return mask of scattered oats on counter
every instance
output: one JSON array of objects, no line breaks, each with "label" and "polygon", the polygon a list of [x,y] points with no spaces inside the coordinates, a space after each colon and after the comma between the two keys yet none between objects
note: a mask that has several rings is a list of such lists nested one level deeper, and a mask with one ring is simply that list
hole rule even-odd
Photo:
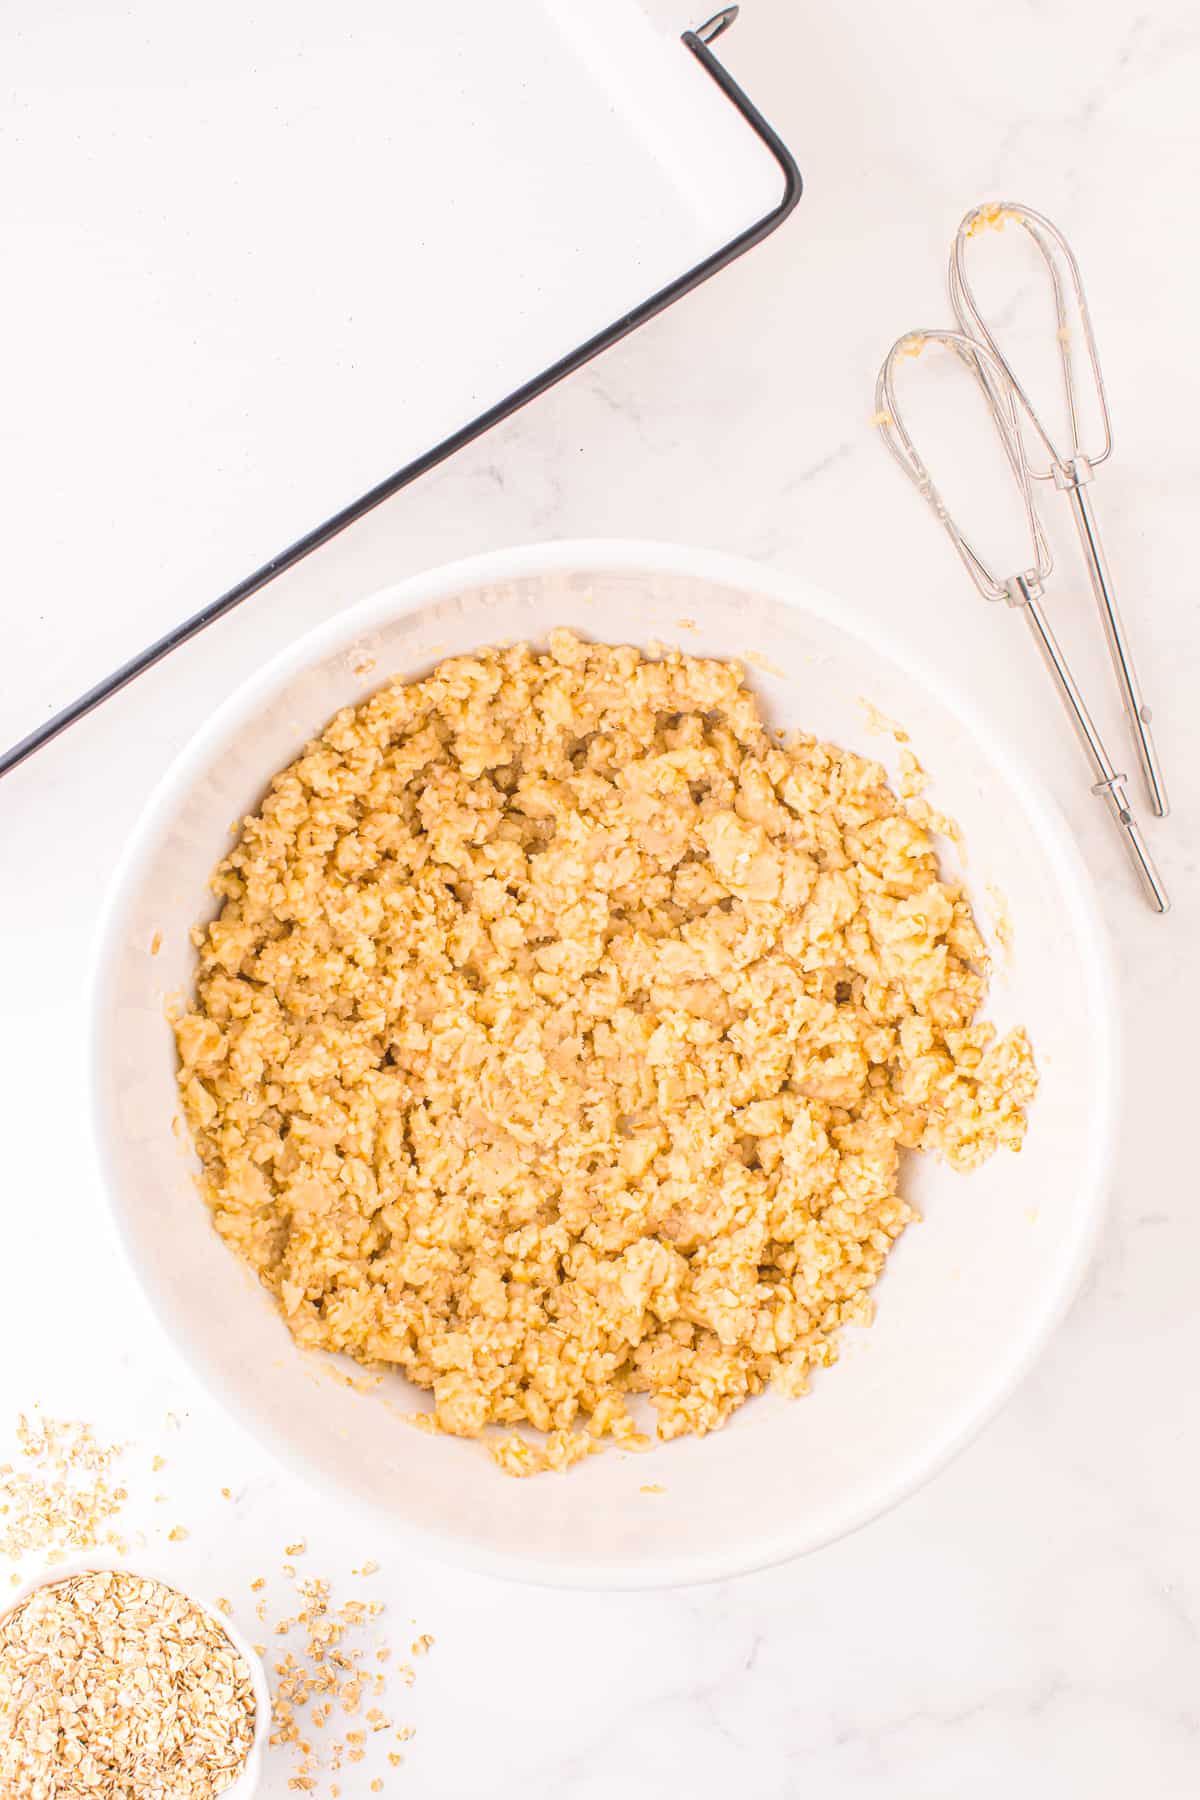
[{"label": "scattered oats on counter", "polygon": [[298,1342],[397,1367],[433,1394],[436,1427],[473,1438],[489,1424],[537,1427],[536,1443],[511,1432],[489,1447],[511,1474],[571,1465],[606,1437],[638,1447],[629,1396],[648,1394],[661,1438],[712,1430],[771,1381],[794,1394],[835,1357],[840,1327],[869,1320],[872,1288],[913,1211],[899,1192],[900,1151],[930,1150],[961,1170],[1021,1144],[1036,1078],[1028,1039],[976,1018],[986,995],[987,956],[964,893],[940,874],[915,762],[898,797],[877,763],[801,734],[783,742],[766,728],[737,665],[586,643],[560,630],[544,654],[523,645],[448,661],[422,682],[391,684],[337,717],[281,775],[213,878],[221,913],[196,935],[200,961],[192,1005],[176,1022],[183,1107],[200,1154],[216,1229],[259,1272]]},{"label": "scattered oats on counter", "polygon": [[[390,1647],[374,1642],[385,1610],[382,1602],[353,1599],[336,1605],[329,1581],[316,1578],[296,1579],[294,1572],[288,1575],[300,1602],[297,1612],[279,1621],[274,1630],[279,1637],[299,1636],[299,1651],[287,1650],[273,1666],[277,1678],[271,1744],[290,1747],[294,1761],[288,1789],[313,1793],[324,1775],[335,1775],[346,1765],[366,1760],[368,1738],[392,1730],[401,1741],[412,1735],[412,1727],[397,1728],[380,1703],[386,1701],[388,1675],[367,1665],[369,1658],[384,1664],[391,1657]],[[256,1590],[263,1585],[261,1578],[250,1585]]]},{"label": "scattered oats on counter", "polygon": [[55,1419],[39,1414],[18,1416],[16,1435],[22,1464],[0,1463],[0,1556],[17,1561],[31,1553],[58,1555],[103,1547],[124,1551],[125,1542],[112,1525],[128,1498],[127,1489],[110,1481],[111,1470],[127,1446],[101,1444],[88,1423]]},{"label": "scattered oats on counter", "polygon": [[127,1571],[87,1573],[41,1587],[0,1620],[0,1792],[10,1800],[213,1800],[237,1778],[253,1743],[257,1707],[246,1662],[212,1618],[175,1590]]},{"label": "scattered oats on counter", "polygon": [[[170,1588],[124,1571],[65,1577],[0,1618],[0,1800],[204,1800],[227,1787],[220,1762],[204,1761],[202,1719],[194,1753],[179,1751],[180,1733],[191,1732],[188,1695],[159,1731],[151,1722],[158,1672],[119,1680],[118,1655],[136,1669],[135,1633],[144,1632],[150,1653],[186,1682],[216,1644],[215,1680],[227,1651],[246,1667],[214,1619]],[[416,1671],[407,1665],[390,1668],[391,1647],[378,1639],[383,1602],[356,1598],[335,1605],[327,1582],[299,1579],[292,1561],[282,1567],[300,1606],[273,1626],[278,1640],[300,1632],[304,1646],[273,1664],[277,1678],[272,1743],[291,1747],[296,1762],[288,1787],[301,1793],[317,1792],[319,1773],[364,1761],[368,1737],[392,1730],[401,1742],[412,1735],[412,1727],[396,1728],[383,1709],[389,1678],[411,1689]],[[129,1547],[108,1524],[129,1496],[108,1479],[112,1465],[128,1446],[100,1444],[90,1424],[33,1416],[18,1419],[17,1444],[30,1469],[0,1465],[0,1553],[14,1558],[36,1550],[50,1565],[100,1546],[126,1554]],[[9,1657],[9,1621],[39,1619],[45,1593],[60,1597],[42,1636],[43,1649],[55,1632],[63,1655],[79,1653],[84,1684],[95,1676],[93,1699],[54,1699],[66,1722],[59,1732],[44,1700]],[[179,1608],[207,1623],[207,1647],[175,1654],[168,1615],[175,1616],[186,1641],[193,1641]],[[70,1624],[75,1612],[122,1620],[120,1633],[100,1632],[99,1650]],[[104,1725],[104,1738],[88,1727],[90,1748],[76,1756],[70,1720],[73,1711]],[[142,1747],[124,1775],[109,1753],[109,1738],[123,1755],[126,1743]],[[266,1577],[249,1581],[259,1620],[267,1618]],[[103,1699],[134,1694],[136,1705],[108,1715],[102,1712]],[[381,1564],[369,1559],[353,1570],[355,1577],[377,1574]],[[216,1613],[232,1616],[233,1601],[222,1595],[213,1602]],[[434,1638],[426,1633],[412,1645],[416,1655],[432,1649]],[[170,1543],[181,1543],[190,1533],[179,1525],[164,1534]],[[307,1553],[306,1539],[285,1546],[289,1559]],[[107,1583],[105,1604],[94,1603],[92,1583]],[[66,1665],[46,1656],[47,1681]],[[57,1744],[67,1772],[47,1761]],[[26,1759],[31,1741],[36,1746],[36,1765]],[[201,1718],[203,1695],[196,1695],[196,1718]],[[253,1690],[248,1730],[253,1737]]]}]

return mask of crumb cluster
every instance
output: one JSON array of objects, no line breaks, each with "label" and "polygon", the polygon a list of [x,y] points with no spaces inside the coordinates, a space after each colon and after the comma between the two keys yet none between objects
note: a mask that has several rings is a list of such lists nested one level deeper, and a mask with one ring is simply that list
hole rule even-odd
[{"label": "crumb cluster", "polygon": [[195,996],[176,1024],[183,1108],[198,1148],[217,1230],[258,1271],[299,1342],[398,1368],[433,1395],[436,1427],[473,1438],[491,1424],[538,1428],[492,1441],[492,1454],[512,1474],[570,1464],[606,1437],[640,1443],[628,1399],[647,1394],[662,1438],[711,1430],[770,1382],[801,1393],[813,1368],[833,1361],[840,1327],[869,1319],[871,1290],[912,1211],[899,1192],[900,1151],[929,1150],[964,1170],[1021,1141],[1036,1080],[1028,1041],[976,1017],[986,993],[987,957],[963,891],[940,876],[924,803],[892,792],[880,764],[801,734],[786,742],[767,729],[736,665],[583,642],[560,630],[543,653],[524,645],[451,660],[421,682],[393,683],[337,717],[275,781],[213,879],[221,911],[197,936]]}]

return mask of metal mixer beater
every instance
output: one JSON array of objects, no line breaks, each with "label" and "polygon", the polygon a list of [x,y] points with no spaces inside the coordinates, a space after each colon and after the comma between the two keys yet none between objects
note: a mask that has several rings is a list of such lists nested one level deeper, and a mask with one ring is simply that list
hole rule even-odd
[{"label": "metal mixer beater", "polygon": [[[1152,715],[1144,702],[1105,558],[1088,489],[1095,470],[1111,453],[1112,437],[1107,400],[1078,264],[1061,233],[1043,216],[1026,207],[1005,203],[976,208],[961,221],[950,259],[950,293],[960,330],[914,330],[896,341],[885,359],[876,384],[876,420],[886,445],[942,522],[978,590],[990,601],[1003,601],[1023,614],[1094,772],[1093,792],[1102,799],[1134,865],[1147,899],[1157,912],[1166,913],[1170,903],[1128,799],[1124,776],[1114,766],[1047,618],[1042,599],[1054,563],[1034,500],[1034,483],[1050,481],[1069,498],[1152,810],[1159,817],[1167,814],[1166,790],[1150,728]],[[896,368],[929,345],[940,346],[953,354],[983,392],[1019,492],[1029,543],[1027,565],[999,574],[990,569],[948,511],[901,416],[895,389]],[[982,315],[967,276],[967,246],[982,228],[1011,222],[1026,230],[1044,260],[1052,284],[1070,443],[1055,441]],[[1099,414],[1100,442],[1090,455],[1081,446],[1080,399],[1067,284],[1074,300]],[[1045,454],[1045,467],[1031,462],[1027,440],[1031,436]]]}]

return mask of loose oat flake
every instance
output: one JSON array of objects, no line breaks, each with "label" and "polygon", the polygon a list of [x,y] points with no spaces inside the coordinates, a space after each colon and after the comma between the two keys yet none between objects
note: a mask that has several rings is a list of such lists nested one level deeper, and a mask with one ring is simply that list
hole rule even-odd
[{"label": "loose oat flake", "polygon": [[102,1545],[123,1553],[124,1541],[113,1525],[128,1498],[127,1490],[111,1480],[113,1468],[126,1446],[101,1443],[85,1421],[56,1419],[37,1412],[18,1416],[16,1434],[21,1462],[0,1464],[0,1556],[17,1562],[28,1554],[43,1553],[59,1558],[67,1552],[92,1550]]},{"label": "loose oat flake", "polygon": [[[277,1679],[271,1745],[290,1748],[294,1767],[287,1784],[290,1791],[314,1793],[323,1775],[332,1775],[366,1760],[368,1737],[391,1731],[403,1742],[413,1734],[411,1726],[395,1730],[394,1721],[378,1702],[387,1700],[387,1676],[365,1665],[385,1608],[382,1602],[354,1599],[337,1604],[328,1581],[315,1577],[297,1578],[293,1570],[288,1576],[299,1601],[298,1611],[275,1625],[276,1635],[296,1642],[273,1665]],[[374,1651],[375,1660],[384,1664],[391,1656],[386,1643]],[[411,1687],[413,1671],[399,1671],[404,1686]],[[337,1796],[336,1782],[327,1791]]]},{"label": "loose oat flake", "polygon": [[866,1321],[888,1250],[915,1215],[899,1190],[900,1151],[929,1150],[962,1170],[1022,1141],[1036,1078],[1028,1039],[977,1018],[987,987],[987,954],[961,886],[940,876],[926,803],[891,790],[882,765],[801,733],[780,742],[733,664],[589,643],[558,630],[543,653],[524,645],[448,660],[424,681],[391,684],[337,717],[272,786],[213,879],[221,912],[196,935],[200,963],[192,1004],[177,1022],[181,1090],[218,1232],[259,1272],[298,1342],[397,1367],[434,1396],[434,1427],[472,1438],[490,1424],[536,1427],[536,1442],[509,1432],[490,1448],[510,1474],[569,1465],[606,1438],[641,1445],[628,1399],[648,1395],[662,1439],[714,1429],[769,1383],[800,1394],[813,1368],[833,1362],[841,1327]]},{"label": "loose oat flake", "polygon": [[213,1800],[238,1777],[254,1740],[256,1707],[249,1666],[214,1619],[173,1588],[126,1571],[96,1571],[42,1586],[0,1620],[0,1791],[7,1800]]}]

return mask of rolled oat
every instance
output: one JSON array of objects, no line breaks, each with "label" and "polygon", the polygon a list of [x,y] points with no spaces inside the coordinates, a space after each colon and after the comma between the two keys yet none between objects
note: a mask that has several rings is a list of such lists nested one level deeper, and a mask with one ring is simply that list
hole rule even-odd
[{"label": "rolled oat", "polygon": [[256,1706],[249,1666],[214,1619],[173,1588],[126,1571],[94,1571],[40,1587],[0,1620],[0,1792],[9,1800],[213,1800],[239,1776],[254,1741]]}]

